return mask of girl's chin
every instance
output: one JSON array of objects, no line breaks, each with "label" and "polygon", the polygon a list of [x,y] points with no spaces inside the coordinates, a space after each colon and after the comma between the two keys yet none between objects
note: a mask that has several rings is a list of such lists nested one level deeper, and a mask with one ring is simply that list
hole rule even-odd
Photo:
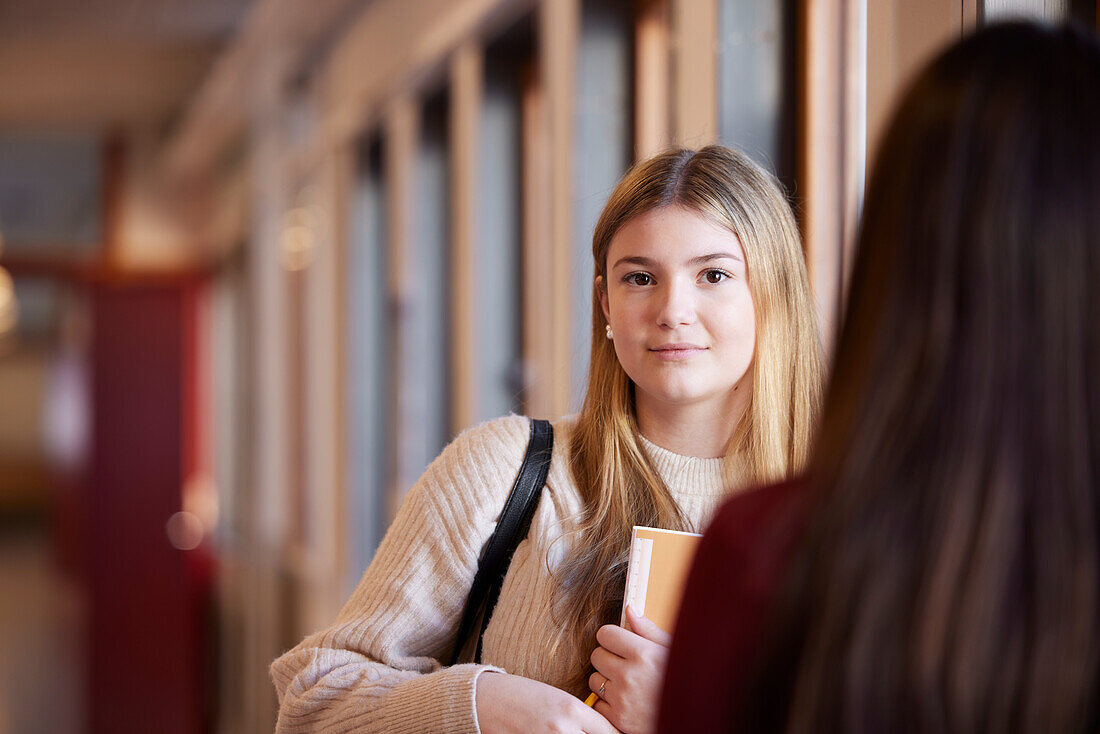
[{"label": "girl's chin", "polygon": [[713,394],[700,391],[697,386],[654,386],[654,388],[645,391],[650,399],[665,407],[688,407],[710,401],[720,397]]}]

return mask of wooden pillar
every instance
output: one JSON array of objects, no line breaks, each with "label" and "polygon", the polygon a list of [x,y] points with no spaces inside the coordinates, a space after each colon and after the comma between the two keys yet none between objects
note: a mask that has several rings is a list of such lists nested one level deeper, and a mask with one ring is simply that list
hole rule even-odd
[{"label": "wooden pillar", "polygon": [[670,63],[669,0],[638,0],[635,41],[635,160],[643,160],[656,154],[671,144],[670,119]]},{"label": "wooden pillar", "polygon": [[547,276],[552,271],[550,190],[551,186],[551,159],[545,85],[541,74],[534,63],[523,71],[521,99],[522,259],[523,362],[525,366],[524,385],[524,409],[530,416],[549,417],[554,414],[552,387],[548,378],[555,366],[549,331],[550,315],[553,309],[552,292]]},{"label": "wooden pillar", "polygon": [[[252,110],[249,158],[249,177],[253,203],[250,216],[250,239],[247,250],[250,276],[252,339],[255,364],[260,366],[251,385],[252,467],[244,513],[249,546],[246,550],[247,590],[244,596],[245,616],[253,621],[246,630],[245,697],[242,719],[251,730],[273,730],[278,703],[264,667],[288,645],[294,626],[292,607],[286,593],[282,562],[285,555],[284,542],[288,535],[289,485],[285,462],[289,441],[287,394],[290,366],[286,363],[288,311],[285,273],[280,263],[279,241],[282,216],[287,203],[282,173],[284,152],[277,125],[280,116],[274,99]],[[265,78],[261,85],[274,97],[275,83]]]},{"label": "wooden pillar", "polygon": [[978,27],[981,17],[981,0],[961,0],[961,26],[964,33],[972,31]]},{"label": "wooden pillar", "polygon": [[899,97],[914,76],[941,48],[958,39],[966,28],[970,15],[976,21],[978,0],[925,0],[917,4],[906,0],[864,0],[866,7],[866,53],[868,161],[872,160],[880,139]]},{"label": "wooden pillar", "polygon": [[[387,246],[388,272],[388,290],[392,299],[391,311],[393,318],[389,353],[393,361],[390,374],[400,377],[404,371],[403,357],[410,296],[412,253],[415,247],[413,212],[415,161],[419,132],[419,111],[413,98],[406,95],[392,101],[386,113],[385,125],[386,133],[385,173],[388,198],[387,221],[389,225]],[[415,388],[398,379],[395,390],[390,399],[394,401],[388,412],[393,418],[391,429],[393,435],[391,465],[394,469],[388,494],[387,516],[394,517],[404,495],[417,478],[408,468],[404,443],[408,391]]]},{"label": "wooden pillar", "polygon": [[672,22],[674,37],[675,68],[674,79],[675,123],[673,133],[674,140],[679,144],[695,148],[715,142],[718,134],[717,71],[716,37],[718,22],[718,0],[671,0]]},{"label": "wooden pillar", "polygon": [[806,0],[801,4],[802,54],[800,67],[799,176],[805,202],[802,224],[807,264],[826,352],[831,353],[838,332],[842,306],[846,252],[854,238],[863,178],[865,141],[862,111],[866,93],[866,74],[862,49],[864,28],[861,22],[860,0]]},{"label": "wooden pillar", "polygon": [[483,81],[483,51],[475,40],[467,40],[455,52],[450,68],[451,98],[450,112],[451,198],[451,294],[452,351],[451,432],[456,434],[474,423],[477,412],[477,329],[476,312],[479,173],[477,167],[479,155],[479,123]]},{"label": "wooden pillar", "polygon": [[348,450],[348,406],[350,398],[348,364],[349,263],[351,202],[356,172],[356,149],[351,142],[336,143],[327,153],[326,177],[331,188],[332,256],[334,271],[332,298],[334,303],[334,379],[331,387],[334,404],[334,456],[333,479],[335,486],[333,509],[334,544],[336,549],[334,574],[337,590],[342,590],[342,580],[348,577],[348,535],[351,518],[349,493]]},{"label": "wooden pillar", "polygon": [[339,512],[341,494],[339,408],[344,399],[339,389],[338,319],[340,314],[337,225],[342,206],[339,198],[346,196],[346,185],[341,180],[350,164],[339,160],[339,153],[318,147],[306,152],[301,180],[304,184],[295,205],[302,225],[309,229],[312,253],[307,266],[299,272],[301,286],[299,329],[301,372],[301,406],[302,477],[305,523],[298,559],[302,636],[330,622],[338,613],[343,601],[341,597],[342,517]]},{"label": "wooden pillar", "polygon": [[546,99],[545,110],[548,116],[550,183],[549,246],[552,258],[549,274],[551,288],[549,328],[541,331],[550,342],[553,367],[549,375],[550,389],[549,411],[551,418],[568,412],[571,399],[571,345],[573,329],[578,328],[572,322],[572,205],[574,80],[580,24],[580,0],[544,0],[540,6],[539,42],[540,64],[546,83]]}]

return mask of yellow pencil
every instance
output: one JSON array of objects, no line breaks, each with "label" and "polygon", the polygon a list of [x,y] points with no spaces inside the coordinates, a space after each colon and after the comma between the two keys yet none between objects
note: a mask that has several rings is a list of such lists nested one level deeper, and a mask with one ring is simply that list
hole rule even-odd
[{"label": "yellow pencil", "polygon": [[590,707],[593,707],[598,698],[597,694],[594,692],[592,692],[585,701],[585,704]]}]

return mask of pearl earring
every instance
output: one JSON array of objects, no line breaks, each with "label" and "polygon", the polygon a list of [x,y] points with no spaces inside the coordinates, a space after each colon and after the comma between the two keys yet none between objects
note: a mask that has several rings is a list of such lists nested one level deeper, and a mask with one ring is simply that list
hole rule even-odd
[{"label": "pearl earring", "polygon": [[612,328],[609,323],[606,326],[606,338],[610,340],[611,339],[613,339],[613,335]]}]

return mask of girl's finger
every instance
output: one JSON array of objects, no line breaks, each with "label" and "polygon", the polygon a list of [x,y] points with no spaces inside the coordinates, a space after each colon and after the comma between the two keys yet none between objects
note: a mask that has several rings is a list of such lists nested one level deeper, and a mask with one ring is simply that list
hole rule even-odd
[{"label": "girl's finger", "polygon": [[[602,699],[598,699],[596,703],[593,707],[593,709],[609,722],[612,715],[612,709],[610,705]],[[608,726],[611,726],[610,722]]]},{"label": "girl's finger", "polygon": [[621,657],[628,658],[635,654],[639,651],[639,636],[633,632],[617,625],[604,625],[597,630],[596,639],[600,646]]},{"label": "girl's finger", "polygon": [[663,646],[669,647],[671,643],[671,634],[659,627],[656,623],[636,612],[629,604],[626,609],[626,617],[631,629],[638,635]]},{"label": "girl's finger", "polygon": [[621,675],[622,667],[625,663],[624,659],[608,651],[604,648],[598,647],[593,652],[590,658],[592,664],[595,669],[609,679],[614,679],[617,675]]}]

